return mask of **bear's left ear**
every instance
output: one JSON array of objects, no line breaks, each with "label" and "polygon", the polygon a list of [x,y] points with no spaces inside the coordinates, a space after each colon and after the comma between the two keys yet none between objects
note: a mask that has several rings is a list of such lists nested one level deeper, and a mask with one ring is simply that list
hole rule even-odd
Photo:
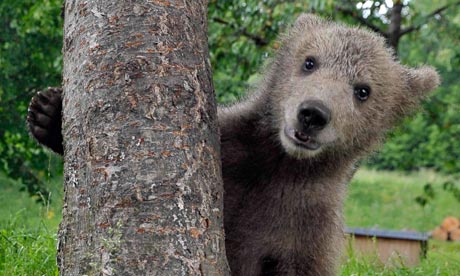
[{"label": "bear's left ear", "polygon": [[417,97],[421,98],[425,96],[430,92],[438,87],[440,83],[440,77],[434,68],[425,66],[418,68],[406,68],[405,73],[406,73],[407,81],[411,94]]}]

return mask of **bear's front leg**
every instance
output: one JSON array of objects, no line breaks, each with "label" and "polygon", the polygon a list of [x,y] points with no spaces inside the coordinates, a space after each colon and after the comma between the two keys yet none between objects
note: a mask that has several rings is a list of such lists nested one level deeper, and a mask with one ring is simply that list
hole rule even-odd
[{"label": "bear's front leg", "polygon": [[38,92],[32,99],[28,109],[27,123],[32,136],[41,144],[49,148],[53,151],[61,155],[63,154],[63,139],[61,131],[62,129],[62,88],[49,87],[47,90]]}]

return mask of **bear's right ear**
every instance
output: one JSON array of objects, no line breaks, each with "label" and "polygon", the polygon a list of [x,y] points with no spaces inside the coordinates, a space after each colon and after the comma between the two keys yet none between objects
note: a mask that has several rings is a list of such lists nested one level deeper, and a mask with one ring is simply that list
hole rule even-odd
[{"label": "bear's right ear", "polygon": [[322,25],[324,25],[326,21],[320,17],[313,14],[306,13],[302,13],[296,20],[294,24],[295,27],[312,27]]},{"label": "bear's right ear", "polygon": [[430,92],[438,87],[440,83],[440,77],[434,68],[425,66],[426,67],[414,68],[407,68],[406,70],[407,82],[410,89],[411,94],[416,97],[421,98],[425,96]]}]

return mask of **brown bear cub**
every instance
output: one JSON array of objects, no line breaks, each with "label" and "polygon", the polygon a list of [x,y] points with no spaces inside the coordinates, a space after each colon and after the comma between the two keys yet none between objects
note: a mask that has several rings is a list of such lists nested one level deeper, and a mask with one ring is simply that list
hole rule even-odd
[{"label": "brown bear cub", "polygon": [[[299,17],[294,25],[281,40],[282,46],[268,67],[255,92],[240,102],[228,107],[221,107],[218,112],[221,137],[223,173],[225,189],[224,209],[227,256],[233,275],[306,275],[323,276],[335,274],[343,242],[343,205],[347,185],[354,172],[357,161],[376,147],[390,128],[406,114],[416,108],[420,99],[436,88],[439,82],[438,74],[432,68],[424,67],[416,69],[405,67],[398,63],[382,37],[363,29],[344,26],[306,14]],[[63,153],[60,131],[61,113],[61,90],[49,90],[36,96],[31,103],[28,119],[31,132],[39,142],[59,153]]]}]

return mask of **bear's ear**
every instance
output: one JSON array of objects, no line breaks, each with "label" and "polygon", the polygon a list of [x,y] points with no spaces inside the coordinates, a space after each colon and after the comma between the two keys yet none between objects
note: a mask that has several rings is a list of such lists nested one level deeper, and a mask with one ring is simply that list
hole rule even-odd
[{"label": "bear's ear", "polygon": [[321,25],[324,25],[327,21],[316,15],[307,13],[302,13],[296,20],[294,24],[295,27],[313,27]]},{"label": "bear's ear", "polygon": [[407,77],[407,82],[410,89],[411,94],[420,98],[425,96],[430,92],[438,87],[440,83],[440,77],[434,68],[430,67],[421,67],[419,68],[406,68],[405,72]]}]

